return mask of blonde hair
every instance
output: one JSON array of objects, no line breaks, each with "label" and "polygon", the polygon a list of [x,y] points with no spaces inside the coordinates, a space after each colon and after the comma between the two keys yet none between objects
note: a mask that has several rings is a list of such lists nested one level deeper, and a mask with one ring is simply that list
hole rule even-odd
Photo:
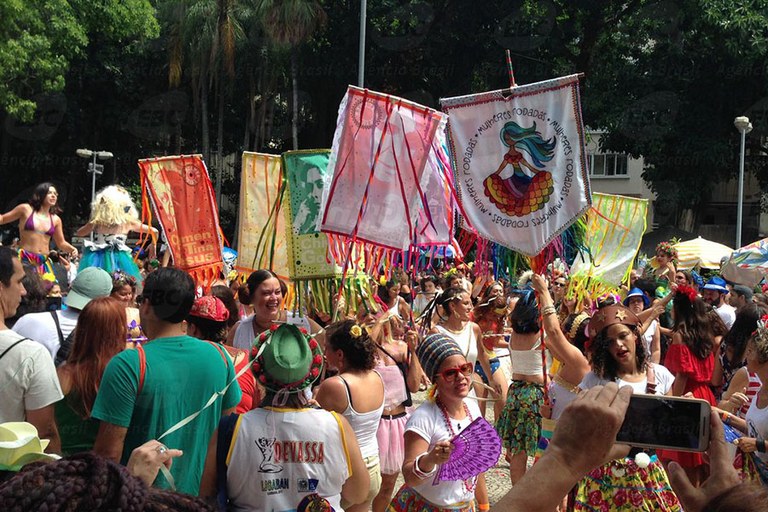
[{"label": "blonde hair", "polygon": [[91,207],[91,212],[90,223],[103,226],[118,226],[133,221],[139,220],[139,215],[127,190],[119,185],[111,185],[99,191],[96,195]]}]

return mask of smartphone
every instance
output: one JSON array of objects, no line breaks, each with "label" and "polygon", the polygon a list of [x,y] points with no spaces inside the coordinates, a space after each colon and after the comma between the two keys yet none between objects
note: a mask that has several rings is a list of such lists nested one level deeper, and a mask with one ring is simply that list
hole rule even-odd
[{"label": "smartphone", "polygon": [[624,421],[617,435],[617,442],[638,447],[659,448],[698,452],[705,451],[709,445],[711,405],[705,400],[657,395],[632,395]]}]

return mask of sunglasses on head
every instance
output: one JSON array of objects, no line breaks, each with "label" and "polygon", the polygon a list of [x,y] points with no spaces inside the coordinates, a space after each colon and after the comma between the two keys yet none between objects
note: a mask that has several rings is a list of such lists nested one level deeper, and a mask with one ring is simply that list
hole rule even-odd
[{"label": "sunglasses on head", "polygon": [[466,377],[470,376],[473,371],[473,365],[468,362],[461,365],[443,370],[439,374],[445,380],[448,382],[453,382],[457,378],[460,373]]}]

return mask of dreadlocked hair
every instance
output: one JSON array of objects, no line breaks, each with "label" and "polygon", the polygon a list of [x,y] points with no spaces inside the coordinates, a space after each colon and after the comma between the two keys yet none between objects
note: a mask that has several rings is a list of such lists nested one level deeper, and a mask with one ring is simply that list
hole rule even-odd
[{"label": "dreadlocked hair", "polygon": [[91,453],[81,453],[52,462],[27,464],[20,472],[0,486],[0,501],[5,512],[47,511],[51,512],[84,510],[97,512],[119,510],[124,512],[211,511],[215,510],[197,497],[147,487],[142,480],[129,474],[125,467]]},{"label": "dreadlocked hair", "polygon": [[673,317],[675,321],[674,331],[680,335],[684,344],[700,359],[705,359],[713,352],[715,341],[708,316],[706,303],[700,298],[685,292],[686,286],[682,292],[679,287],[673,302]]},{"label": "dreadlocked hair", "polygon": [[458,287],[452,287],[438,294],[428,305],[419,319],[427,330],[432,327],[432,321],[435,313],[443,320],[447,319],[451,314],[450,303],[459,300],[461,295],[468,292],[464,288]]},{"label": "dreadlocked hair", "polygon": [[[607,327],[595,336],[590,346],[592,372],[593,371],[599,378],[611,381],[615,381],[618,376],[618,364],[609,351],[612,341],[607,335]],[[636,366],[639,372],[645,372],[648,362],[648,356],[638,328],[635,326],[626,325],[635,336],[635,352]]]}]

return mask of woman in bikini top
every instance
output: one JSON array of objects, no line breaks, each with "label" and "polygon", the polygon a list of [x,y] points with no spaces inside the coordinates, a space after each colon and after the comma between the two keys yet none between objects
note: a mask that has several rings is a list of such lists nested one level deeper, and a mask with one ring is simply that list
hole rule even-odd
[{"label": "woman in bikini top", "polygon": [[[0,216],[0,225],[17,221],[20,234],[20,255],[38,266],[43,265],[50,248],[51,238],[60,252],[77,255],[77,249],[65,240],[61,220],[57,214],[60,211],[57,204],[58,198],[58,193],[55,187],[50,183],[42,183],[36,187],[28,203],[22,203],[10,211]],[[45,216],[48,221],[46,227]]]}]

